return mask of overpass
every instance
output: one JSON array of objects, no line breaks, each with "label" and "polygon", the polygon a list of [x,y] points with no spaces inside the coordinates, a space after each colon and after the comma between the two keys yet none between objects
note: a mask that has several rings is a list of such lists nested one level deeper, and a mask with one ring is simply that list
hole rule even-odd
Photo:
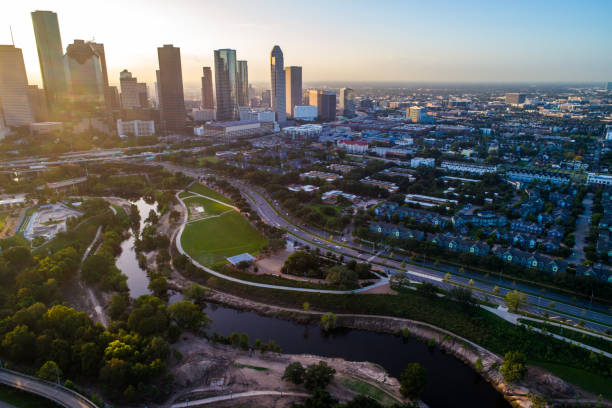
[{"label": "overpass", "polygon": [[0,383],[24,391],[37,395],[52,401],[65,408],[97,408],[99,407],[82,395],[61,385],[30,376],[0,367]]}]

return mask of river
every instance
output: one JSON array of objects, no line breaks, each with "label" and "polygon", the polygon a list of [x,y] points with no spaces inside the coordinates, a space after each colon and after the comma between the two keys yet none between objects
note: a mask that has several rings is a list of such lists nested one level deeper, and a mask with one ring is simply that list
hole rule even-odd
[{"label": "river", "polygon": [[509,403],[488,383],[470,367],[458,359],[435,348],[431,349],[424,343],[413,338],[404,339],[399,336],[362,330],[344,329],[335,330],[330,334],[323,332],[318,325],[297,323],[276,318],[262,316],[252,312],[245,312],[212,304],[204,310],[213,321],[210,330],[226,336],[234,332],[247,333],[252,343],[258,338],[264,342],[274,340],[282,349],[283,353],[298,354],[311,354],[329,357],[337,357],[352,361],[369,361],[385,368],[392,376],[399,378],[402,370],[411,362],[418,362],[424,366],[427,372],[428,382],[427,388],[422,398],[431,408],[455,408],[459,407],[482,408],[510,408]]},{"label": "river", "polygon": [[[134,249],[135,238],[135,232],[131,228],[129,237],[121,243],[121,253],[116,261],[116,265],[127,277],[127,284],[131,297],[135,299],[142,295],[151,293],[148,286],[150,280],[146,271],[139,266],[136,253]],[[139,234],[143,230],[146,224],[145,220],[148,216],[151,209],[157,213],[157,203],[149,204],[142,197],[139,200],[131,203],[137,205],[140,216],[140,227]]]}]

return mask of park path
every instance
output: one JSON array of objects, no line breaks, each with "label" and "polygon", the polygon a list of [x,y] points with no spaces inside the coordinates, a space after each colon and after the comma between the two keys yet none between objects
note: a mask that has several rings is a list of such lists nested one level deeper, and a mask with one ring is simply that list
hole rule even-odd
[{"label": "park path", "polygon": [[[104,327],[108,327],[108,318],[104,312],[102,307],[98,300],[93,291],[90,287],[86,287],[88,294],[90,300],[94,308],[98,320]],[[82,265],[83,263],[89,255],[94,246],[98,240],[102,230],[102,226],[99,226],[97,230],[96,234],[92,242],[85,251],[81,260],[81,265],[79,268],[79,274],[80,274]],[[78,284],[82,287],[85,286],[81,279]],[[114,211],[117,211],[111,206],[110,208]]]},{"label": "park path", "polygon": [[234,399],[262,396],[296,396],[308,398],[311,394],[294,392],[286,392],[267,390],[261,390],[259,391],[251,391],[224,395],[212,397],[196,400],[172,404],[170,408],[183,408],[194,407]]},{"label": "park path", "polygon": [[281,290],[314,293],[341,294],[360,293],[389,283],[389,278],[383,278],[371,285],[353,290],[334,290],[307,288],[293,287],[260,283],[243,280],[226,275],[213,270],[201,264],[182,249],[181,238],[185,227],[188,223],[188,211],[184,202],[179,196],[177,192],[176,197],[184,208],[184,217],[175,239],[176,246],[179,253],[185,256],[194,264],[214,276],[234,282],[250,286]]}]

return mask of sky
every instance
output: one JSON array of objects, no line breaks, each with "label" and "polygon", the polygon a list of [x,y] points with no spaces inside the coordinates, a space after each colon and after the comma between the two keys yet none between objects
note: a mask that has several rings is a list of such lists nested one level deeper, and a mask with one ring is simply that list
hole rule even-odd
[{"label": "sky", "polygon": [[104,43],[110,82],[117,85],[121,69],[128,69],[143,82],[154,83],[157,66],[157,47],[170,43],[181,48],[184,85],[198,87],[202,66],[213,66],[213,49],[232,48],[237,49],[237,57],[248,61],[250,82],[266,84],[270,82],[269,53],[276,43],[283,49],[285,64],[303,66],[303,82],[382,81],[432,82],[595,82],[612,81],[612,0],[555,1],[543,0],[406,0],[402,1],[368,0],[231,0],[103,0],[94,2],[86,0],[6,0],[0,7],[0,44],[11,44],[10,25],[16,46],[22,48],[30,84],[42,84],[30,12],[38,9],[57,11],[64,50],[74,39],[93,40]]}]

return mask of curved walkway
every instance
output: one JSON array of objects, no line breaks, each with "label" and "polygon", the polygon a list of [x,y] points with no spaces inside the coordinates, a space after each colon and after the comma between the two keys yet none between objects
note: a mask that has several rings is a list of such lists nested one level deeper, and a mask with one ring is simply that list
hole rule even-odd
[{"label": "curved walkway", "polygon": [[232,394],[212,397],[186,402],[172,404],[170,408],[183,408],[194,407],[229,400],[248,397],[267,396],[290,396],[309,397],[310,394],[294,392],[269,391],[263,390],[261,391],[251,391]]},{"label": "curved walkway", "polygon": [[23,374],[2,368],[0,368],[0,383],[46,398],[66,408],[99,408],[95,404],[82,395],[63,386]]},{"label": "curved walkway", "polygon": [[271,289],[304,292],[334,294],[341,294],[360,293],[386,284],[389,282],[388,278],[382,278],[377,282],[368,286],[353,290],[331,290],[293,287],[260,283],[256,282],[248,281],[236,278],[220,273],[202,265],[182,249],[181,239],[184,229],[188,222],[188,211],[185,204],[179,196],[177,192],[176,197],[184,208],[184,217],[175,239],[176,246],[179,253],[186,256],[191,262],[211,275],[234,282],[246,285]]}]

